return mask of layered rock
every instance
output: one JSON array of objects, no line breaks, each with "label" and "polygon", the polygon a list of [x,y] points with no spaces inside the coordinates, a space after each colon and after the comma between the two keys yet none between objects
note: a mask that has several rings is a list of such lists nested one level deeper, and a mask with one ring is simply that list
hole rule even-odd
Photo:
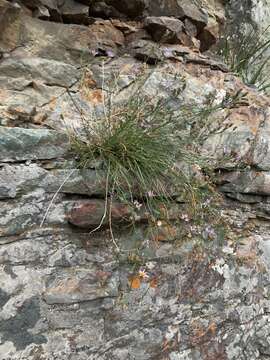
[{"label": "layered rock", "polygon": [[[209,2],[204,11],[192,2],[157,1],[156,7],[143,1],[108,1],[91,4],[87,1],[62,3],[51,1],[22,2],[17,4],[0,0],[0,173],[0,305],[0,360],[64,359],[122,360],[183,359],[267,359],[269,355],[269,276],[270,266],[269,219],[270,171],[269,134],[269,99],[243,84],[220,62],[200,53],[197,42],[209,33],[214,20],[213,5]],[[103,110],[103,103],[108,84],[115,85],[115,102],[132,97],[136,83],[144,74],[147,78],[140,91],[153,98],[167,98],[176,111],[184,105],[206,106],[211,96],[215,104],[225,104],[211,119],[212,127],[217,130],[204,142],[202,151],[216,157],[217,186],[225,195],[222,211],[231,229],[220,242],[212,240],[208,223],[202,230],[207,243],[198,248],[198,235],[186,216],[182,201],[175,202],[169,214],[171,220],[179,220],[182,226],[175,228],[161,222],[157,228],[148,230],[146,209],[141,208],[133,214],[123,203],[113,203],[112,218],[118,226],[114,234],[116,244],[124,251],[116,254],[110,231],[110,219],[106,217],[102,227],[92,233],[104,215],[106,186],[106,176],[100,168],[79,169],[71,152],[67,129],[82,127],[82,118]],[[240,90],[247,95],[240,102],[226,103]],[[138,277],[136,267],[139,262],[147,275]],[[128,226],[131,215],[136,217],[135,229]],[[90,17],[97,13],[105,18],[92,21]],[[222,22],[222,12],[215,18]],[[89,17],[86,10],[90,6]]]}]

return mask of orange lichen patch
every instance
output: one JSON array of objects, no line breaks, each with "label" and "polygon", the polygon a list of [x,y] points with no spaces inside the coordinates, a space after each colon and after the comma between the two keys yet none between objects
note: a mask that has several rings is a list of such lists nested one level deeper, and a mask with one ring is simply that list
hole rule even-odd
[{"label": "orange lichen patch", "polygon": [[158,279],[159,278],[155,277],[151,279],[149,284],[150,288],[157,288],[158,284]]},{"label": "orange lichen patch", "polygon": [[213,320],[208,326],[204,326],[201,322],[197,321],[194,320],[191,324],[191,334],[192,332],[191,340],[194,345],[197,344],[201,344],[205,342],[210,340],[212,337],[216,335],[217,329],[217,325]]},{"label": "orange lichen patch", "polygon": [[92,89],[96,87],[97,85],[96,81],[93,78],[93,73],[90,71],[86,71],[83,76],[82,80],[81,81],[81,89]]},{"label": "orange lichen patch", "polygon": [[136,275],[131,275],[133,276],[129,276],[128,281],[129,279],[129,284],[132,289],[139,289],[141,285],[141,280],[140,276]]},{"label": "orange lichen patch", "polygon": [[192,336],[192,340],[195,342],[197,342],[197,340],[205,335],[206,331],[206,330],[203,325],[199,322],[194,320],[191,324]]},{"label": "orange lichen patch", "polygon": [[209,331],[214,335],[215,335],[217,330],[217,326],[215,322],[211,322],[209,326],[208,327],[208,331]]},{"label": "orange lichen patch", "polygon": [[103,101],[103,91],[100,89],[90,90],[92,89],[86,89],[84,88],[81,92],[82,97],[87,101],[88,101],[93,105],[97,105],[102,103]]},{"label": "orange lichen patch", "polygon": [[56,97],[52,97],[49,103],[49,107],[52,112],[54,110],[56,106],[57,98]]}]

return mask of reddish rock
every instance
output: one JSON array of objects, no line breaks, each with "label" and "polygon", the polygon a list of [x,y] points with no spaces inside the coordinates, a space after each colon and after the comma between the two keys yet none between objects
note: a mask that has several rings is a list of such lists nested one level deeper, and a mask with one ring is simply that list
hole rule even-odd
[{"label": "reddish rock", "polygon": [[[69,222],[73,225],[83,228],[90,228],[98,226],[100,223],[105,211],[105,201],[101,200],[87,200],[83,201],[80,201],[76,203],[71,211],[67,216]],[[130,220],[132,213],[130,209],[127,205],[119,203],[113,203],[111,216],[113,222],[126,221]],[[107,215],[104,221],[104,225],[108,225],[109,221],[108,210]]]},{"label": "reddish rock", "polygon": [[115,27],[114,27],[110,21],[106,20],[99,20],[89,27],[91,33],[91,37],[96,43],[98,47],[98,44],[108,47],[115,48],[116,46],[120,46],[124,45],[125,39],[123,33]]}]

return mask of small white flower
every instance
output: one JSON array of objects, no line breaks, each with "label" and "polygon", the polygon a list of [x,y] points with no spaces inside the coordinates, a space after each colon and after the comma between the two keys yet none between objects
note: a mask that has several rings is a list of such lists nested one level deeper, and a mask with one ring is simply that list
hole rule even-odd
[{"label": "small white flower", "polygon": [[150,276],[146,273],[145,269],[140,269],[142,270],[139,270],[138,274],[140,278],[144,279],[148,279],[149,277]]},{"label": "small white flower", "polygon": [[186,222],[189,222],[190,220],[188,215],[187,214],[183,214],[179,217],[182,217],[180,218]]},{"label": "small white flower", "polygon": [[162,221],[158,220],[157,222],[157,226],[160,227],[162,226]]},{"label": "small white flower", "polygon": [[135,207],[135,208],[139,210],[142,206],[141,202],[140,204],[136,199],[133,203]]},{"label": "small white flower", "polygon": [[152,191],[148,191],[147,193],[148,197],[154,197],[154,192]]}]

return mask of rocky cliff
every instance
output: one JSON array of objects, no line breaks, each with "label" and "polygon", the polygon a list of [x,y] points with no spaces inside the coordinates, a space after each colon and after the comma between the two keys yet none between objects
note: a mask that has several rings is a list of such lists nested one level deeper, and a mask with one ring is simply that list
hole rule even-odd
[{"label": "rocky cliff", "polygon": [[[31,0],[12,1],[0,0],[0,267],[0,359],[5,360],[128,360],[199,360],[270,359],[270,237],[270,124],[269,99],[234,76],[220,60],[205,53],[215,44],[227,21],[226,14],[235,14],[239,2],[230,1],[226,10],[222,1],[130,0],[81,1],[69,0]],[[205,106],[210,96],[217,105],[241,92],[245,94],[243,99],[224,107],[214,114],[211,121],[218,126],[219,131],[212,133],[202,145],[204,151],[216,158],[216,184],[223,198],[220,210],[230,227],[230,232],[224,235],[222,241],[213,241],[210,235],[200,247],[182,207],[177,208],[177,216],[186,232],[172,238],[166,228],[161,230],[161,236],[154,240],[150,238],[142,218],[138,217],[136,227],[120,226],[114,234],[122,253],[116,253],[106,220],[102,228],[91,234],[89,229],[98,226],[104,210],[104,186],[98,180],[95,168],[79,170],[71,153],[67,128],[82,128],[82,117],[104,106],[105,84],[114,82],[117,100],[133,95],[133,86],[143,73],[148,75],[141,91],[153,97],[170,99],[175,109],[187,104]],[[251,7],[250,2],[238,11],[249,8],[248,14],[257,20],[266,8],[269,12],[269,3],[262,1]],[[114,221],[119,220],[130,211],[122,203],[115,203],[112,210]],[[134,277],[136,261],[142,265],[139,276]],[[229,153],[226,165],[218,165]],[[210,227],[206,222],[204,232]]]}]

